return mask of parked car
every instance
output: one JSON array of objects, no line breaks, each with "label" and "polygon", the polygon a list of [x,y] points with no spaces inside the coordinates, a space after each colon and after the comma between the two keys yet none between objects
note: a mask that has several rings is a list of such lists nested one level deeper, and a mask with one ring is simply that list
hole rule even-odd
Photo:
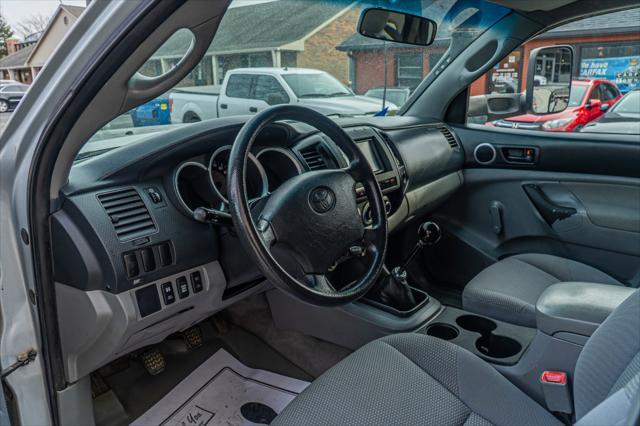
[{"label": "parked car", "polygon": [[10,83],[8,84],[0,84],[0,113],[8,112],[9,111],[15,109],[30,86],[24,84],[18,83]]},{"label": "parked car", "polygon": [[159,98],[146,103],[130,111],[130,114],[134,127],[138,127],[158,125],[164,125],[171,124],[171,118],[169,104],[169,99],[165,98]]},{"label": "parked car", "polygon": [[640,89],[633,89],[624,96],[610,108],[606,107],[606,103],[602,105],[601,109],[606,112],[603,116],[585,125],[581,131],[588,133],[607,133],[630,134],[640,134]]},{"label": "parked car", "polygon": [[[171,119],[173,123],[195,122],[207,119],[243,114],[253,114],[277,104],[298,104],[310,107],[327,115],[373,115],[382,109],[382,101],[369,97],[356,95],[328,73],[318,70],[298,68],[240,68],[227,72],[221,86],[207,86],[180,88],[175,89],[169,98],[171,109]],[[393,103],[386,103],[390,110],[396,110],[397,106]]]},{"label": "parked car", "polygon": [[[385,90],[387,91],[386,95],[387,103],[391,103],[401,107],[407,100],[411,94],[411,89],[406,87],[389,87]],[[384,89],[383,87],[376,87],[378,88],[373,88],[364,93],[364,96],[379,99],[383,99]]]},{"label": "parked car", "polygon": [[565,132],[578,131],[588,123],[604,114],[602,105],[609,105],[605,109],[611,106],[622,96],[616,84],[610,81],[602,79],[592,79],[590,80],[576,80],[572,81],[567,108],[558,113],[541,115],[529,114],[520,115],[504,119],[493,121],[491,125],[504,128],[520,128],[530,130],[539,130]]}]

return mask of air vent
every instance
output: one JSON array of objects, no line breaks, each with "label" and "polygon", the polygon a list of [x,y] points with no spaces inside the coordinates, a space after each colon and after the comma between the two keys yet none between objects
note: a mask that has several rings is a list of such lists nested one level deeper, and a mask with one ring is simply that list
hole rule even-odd
[{"label": "air vent", "polygon": [[319,151],[319,144],[314,144],[299,151],[301,155],[305,161],[310,170],[318,170],[327,169],[327,165],[325,160],[323,156]]},{"label": "air vent", "polygon": [[152,233],[157,230],[156,226],[151,217],[149,212],[137,191],[132,188],[122,190],[98,195],[98,199],[102,205],[110,219],[119,240],[123,241],[141,237]]},{"label": "air vent", "polygon": [[446,139],[451,148],[458,148],[459,146],[455,138],[449,129],[445,127],[439,127],[439,129]]}]

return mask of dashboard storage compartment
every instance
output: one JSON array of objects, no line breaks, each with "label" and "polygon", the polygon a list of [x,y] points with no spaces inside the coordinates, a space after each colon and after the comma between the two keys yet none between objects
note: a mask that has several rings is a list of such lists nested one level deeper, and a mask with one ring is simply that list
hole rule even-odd
[{"label": "dashboard storage compartment", "polygon": [[450,307],[446,307],[434,321],[419,332],[449,341],[463,347],[491,363],[503,365],[515,365],[523,355],[536,334],[537,330],[505,323]]}]

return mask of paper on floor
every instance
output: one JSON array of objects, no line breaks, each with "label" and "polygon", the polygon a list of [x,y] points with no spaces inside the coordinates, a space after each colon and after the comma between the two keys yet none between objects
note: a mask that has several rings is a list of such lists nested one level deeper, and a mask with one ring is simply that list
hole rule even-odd
[{"label": "paper on floor", "polygon": [[251,425],[273,416],[273,412],[279,413],[310,383],[266,371],[249,368],[240,362],[222,348],[201,365],[169,393],[143,415],[132,423],[133,426],[168,425],[192,426],[217,425]]}]

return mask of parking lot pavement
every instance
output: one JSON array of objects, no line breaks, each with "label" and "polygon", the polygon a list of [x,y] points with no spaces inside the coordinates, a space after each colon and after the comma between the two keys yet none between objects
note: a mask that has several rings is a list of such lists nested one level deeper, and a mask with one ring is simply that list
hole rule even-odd
[{"label": "parking lot pavement", "polygon": [[1,136],[4,131],[4,129],[12,114],[13,113],[0,113],[0,134]]}]

